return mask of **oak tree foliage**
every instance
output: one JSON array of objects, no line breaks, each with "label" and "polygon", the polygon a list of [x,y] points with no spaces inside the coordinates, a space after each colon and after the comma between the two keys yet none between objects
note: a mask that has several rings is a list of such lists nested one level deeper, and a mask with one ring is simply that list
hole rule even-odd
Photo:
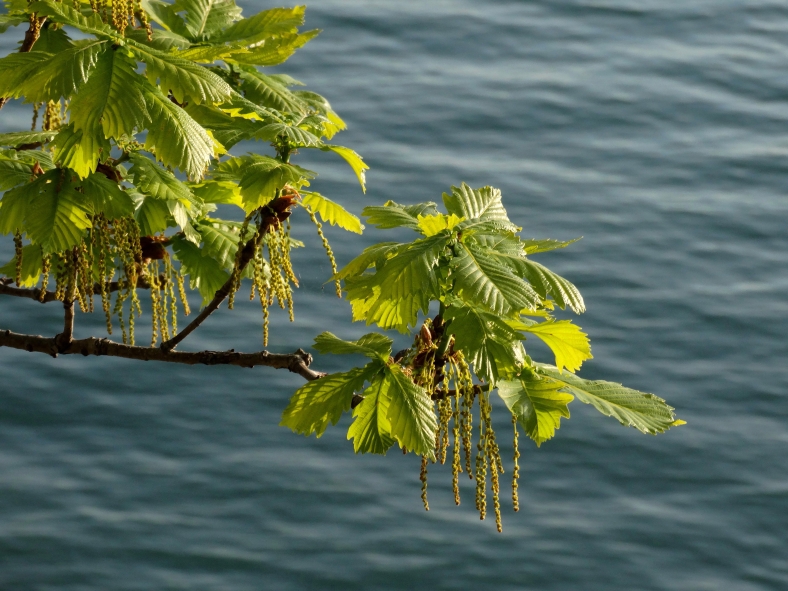
[{"label": "oak tree foliage", "polygon": [[[499,189],[459,184],[442,195],[441,203],[399,204],[391,201],[364,209],[365,222],[379,229],[408,228],[414,232],[412,242],[384,242],[368,247],[340,270],[321,228],[324,222],[358,235],[365,229],[359,218],[336,201],[307,189],[316,174],[292,161],[302,150],[320,150],[346,161],[364,191],[366,164],[356,152],[333,141],[346,125],[326,99],[284,73],[270,73],[319,32],[304,29],[304,6],[270,9],[245,18],[233,0],[33,0],[4,0],[0,34],[26,33],[20,50],[0,58],[0,97],[33,105],[32,127],[0,135],[0,233],[15,241],[15,257],[0,268],[2,293],[64,303],[66,328],[51,341],[54,353],[73,353],[73,307],[89,313],[100,306],[110,335],[118,334],[125,347],[113,349],[133,358],[143,346],[161,349],[160,360],[175,360],[175,346],[226,298],[232,308],[237,290],[246,282],[262,306],[264,340],[267,345],[269,309],[278,303],[293,318],[293,290],[298,284],[290,260],[291,248],[302,245],[290,232],[289,215],[308,215],[315,225],[332,264],[337,293],[349,300],[353,320],[413,336],[410,348],[394,353],[391,338],[377,331],[352,342],[326,332],[315,337],[318,353],[366,356],[366,364],[328,375],[311,372],[305,353],[293,361],[308,381],[293,394],[280,422],[299,434],[320,436],[345,413],[352,414],[347,436],[356,452],[384,454],[394,446],[420,457],[425,508],[427,464],[451,460],[455,498],[459,504],[458,474],[464,472],[476,480],[476,507],[485,517],[489,489],[500,530],[499,478],[504,469],[492,424],[491,395],[499,395],[514,424],[513,504],[517,510],[518,428],[539,445],[553,437],[574,398],[644,433],[657,434],[681,423],[662,399],[610,382],[586,380],[575,374],[592,355],[588,336],[570,320],[556,318],[557,309],[582,314],[586,305],[577,287],[536,260],[542,253],[569,246],[573,241],[525,238],[507,214]],[[178,309],[190,314],[186,290],[197,290],[205,309],[186,330],[177,330]],[[150,290],[150,341],[140,345],[141,289]],[[541,339],[554,354],[548,363],[533,361],[523,344],[529,339]],[[240,141],[256,141],[273,148],[269,153],[233,153]],[[220,203],[239,209],[242,223],[217,217]],[[2,345],[14,346],[7,330]],[[259,364],[273,364],[262,351]]]}]

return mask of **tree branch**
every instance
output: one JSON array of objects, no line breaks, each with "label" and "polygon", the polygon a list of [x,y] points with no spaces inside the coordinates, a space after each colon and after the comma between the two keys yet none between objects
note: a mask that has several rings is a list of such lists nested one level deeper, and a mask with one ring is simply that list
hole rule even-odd
[{"label": "tree branch", "polygon": [[[237,267],[237,273],[241,274],[252,259],[259,246],[261,241],[272,225],[282,223],[291,213],[286,209],[292,203],[292,199],[282,198],[276,198],[265,207],[273,215],[265,217],[258,234],[252,237],[244,246]],[[159,345],[164,352],[171,351],[190,334],[200,326],[221,304],[229,295],[235,284],[235,277],[232,273],[230,277],[226,282],[215,294],[214,298],[200,313],[194,320],[175,336]]]},{"label": "tree branch", "polygon": [[33,352],[44,353],[51,356],[79,354],[85,356],[108,356],[143,361],[156,361],[194,365],[230,365],[244,367],[266,366],[278,369],[286,369],[301,376],[308,381],[315,380],[326,374],[309,369],[312,359],[311,355],[301,349],[289,354],[275,354],[264,351],[253,353],[241,353],[233,351],[167,352],[157,347],[145,347],[119,344],[108,339],[91,338],[72,340],[61,350],[55,338],[15,333],[9,330],[0,330],[0,347],[6,347]]}]

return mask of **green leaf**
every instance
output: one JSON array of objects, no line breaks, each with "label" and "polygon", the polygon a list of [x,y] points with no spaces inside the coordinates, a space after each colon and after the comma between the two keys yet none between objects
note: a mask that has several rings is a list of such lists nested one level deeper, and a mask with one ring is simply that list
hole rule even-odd
[{"label": "green leaf", "polygon": [[0,34],[5,33],[9,27],[17,26],[17,25],[28,22],[28,19],[24,16],[16,15],[2,14],[0,17]]},{"label": "green leaf", "polygon": [[314,348],[322,354],[357,354],[364,355],[372,359],[377,359],[387,362],[391,353],[391,349],[393,341],[389,338],[379,333],[368,333],[356,341],[348,341],[340,339],[329,332],[323,332],[315,338]]},{"label": "green leaf", "polygon": [[390,396],[391,379],[389,373],[381,373],[373,378],[370,385],[362,394],[364,399],[353,411],[354,419],[349,428],[347,435],[348,440],[353,439],[354,452],[384,454],[396,442],[390,434],[391,424],[388,415]]},{"label": "green leaf", "polygon": [[232,89],[224,80],[206,68],[195,63],[129,40],[127,45],[139,60],[143,61],[147,66],[146,74],[151,83],[158,81],[161,88],[172,93],[176,100],[180,103],[190,100],[199,104],[205,102],[214,104],[223,102],[231,96]]},{"label": "green leaf", "polygon": [[281,189],[288,184],[297,188],[304,184],[308,184],[305,180],[314,178],[315,173],[294,165],[284,163],[272,157],[251,154],[247,156],[232,158],[219,164],[214,175],[215,180],[238,180],[245,209],[248,213],[268,203],[275,198],[277,191]]},{"label": "green leaf", "polygon": [[167,201],[145,196],[140,193],[131,193],[136,205],[135,217],[140,228],[140,232],[141,236],[150,236],[165,231],[168,227],[171,216]]},{"label": "green leaf", "polygon": [[507,267],[499,263],[480,249],[469,243],[459,243],[459,253],[451,261],[452,273],[455,293],[468,303],[485,307],[494,313],[509,316],[523,308],[535,308],[541,301],[535,291],[517,276]]},{"label": "green leaf", "polygon": [[191,189],[194,195],[200,200],[205,203],[228,204],[234,205],[243,208],[240,192],[240,188],[234,183],[226,181],[209,181],[196,185],[191,185]]},{"label": "green leaf", "polygon": [[282,415],[280,426],[287,426],[295,432],[308,436],[315,433],[318,438],[323,434],[329,423],[336,425],[342,414],[350,409],[353,396],[356,391],[362,389],[365,382],[371,380],[383,367],[382,363],[373,361],[362,368],[355,368],[347,372],[331,374],[307,383],[296,391]]},{"label": "green leaf", "polygon": [[442,214],[436,214],[427,216],[419,215],[418,220],[419,231],[425,236],[428,237],[434,236],[446,230],[451,230],[464,220],[458,218],[454,213],[449,216]]},{"label": "green leaf", "polygon": [[346,124],[336,113],[325,98],[314,92],[300,90],[302,91],[291,91],[295,96],[306,104],[309,108],[325,117],[325,119],[322,124],[322,136],[330,139],[338,132],[346,129]]},{"label": "green leaf", "polygon": [[554,353],[558,370],[560,371],[565,367],[571,372],[577,371],[585,360],[593,358],[589,340],[586,334],[582,332],[580,328],[569,320],[554,321],[550,321],[529,325],[518,323],[516,329],[534,334],[546,343]]},{"label": "green leaf", "polygon": [[28,205],[31,199],[41,190],[47,188],[47,183],[48,179],[43,176],[30,183],[28,183],[7,191],[0,200],[0,233],[5,235],[13,233],[22,228],[24,224],[24,220]]},{"label": "green leaf", "polygon": [[528,255],[560,249],[564,248],[580,240],[580,237],[567,241],[562,241],[551,239],[525,239],[521,240],[525,251]]},{"label": "green leaf", "polygon": [[204,255],[199,248],[184,238],[175,235],[172,240],[173,249],[177,258],[182,263],[182,272],[189,275],[191,289],[198,289],[203,299],[203,306],[210,302],[216,293],[226,282],[230,276],[215,259]]},{"label": "green leaf", "polygon": [[71,40],[63,28],[56,28],[46,26],[41,28],[39,37],[34,46],[36,51],[44,52],[52,54],[58,54],[73,47]]},{"label": "green leaf", "polygon": [[361,234],[364,227],[360,222],[359,218],[347,211],[340,205],[317,193],[309,192],[301,193],[303,205],[312,211],[319,213],[322,220],[338,226],[348,231]]},{"label": "green leaf", "polygon": [[243,82],[241,87],[246,98],[259,105],[275,109],[279,111],[306,114],[309,110],[309,105],[293,93],[282,83],[272,76],[265,75],[251,68],[240,73]]},{"label": "green leaf", "polygon": [[251,17],[238,21],[220,34],[214,37],[213,42],[242,42],[248,46],[273,36],[296,32],[298,26],[302,25],[304,21],[305,6],[297,6],[293,8],[275,8],[263,11]]},{"label": "green leaf", "polygon": [[293,148],[322,148],[325,146],[318,137],[306,130],[299,127],[277,122],[272,122],[264,125],[256,130],[253,137],[258,140],[275,141],[282,139],[287,139]]},{"label": "green leaf", "polygon": [[185,26],[192,40],[203,40],[213,37],[236,21],[241,18],[241,8],[237,6],[233,0],[177,0],[172,6],[173,12],[177,13],[185,11]]},{"label": "green leaf", "polygon": [[344,279],[353,278],[361,274],[368,269],[371,265],[382,266],[386,259],[387,255],[406,245],[401,243],[389,242],[384,242],[368,247],[358,256],[331,278],[331,281]]},{"label": "green leaf", "polygon": [[29,11],[38,13],[39,17],[48,16],[50,21],[67,25],[98,37],[122,42],[121,35],[111,27],[103,22],[97,13],[91,13],[87,16],[76,10],[69,4],[47,0],[41,0],[29,4]]},{"label": "green leaf", "polygon": [[[152,21],[158,24],[168,32],[172,32],[183,38],[187,37],[191,35],[190,31],[186,28],[186,24],[177,13],[174,5],[165,3],[158,0],[141,0],[142,7],[148,15]],[[154,37],[158,31],[154,28]],[[190,44],[187,40],[186,47]]]},{"label": "green leaf", "polygon": [[437,423],[431,399],[424,389],[414,384],[398,365],[386,365],[386,378],[389,383],[388,395],[389,399],[387,414],[390,424],[390,433],[399,443],[401,447],[420,455],[425,455],[434,460],[435,433],[437,429]]},{"label": "green leaf", "polygon": [[148,86],[144,91],[148,110],[154,123],[148,131],[144,148],[155,153],[157,159],[166,165],[180,169],[193,179],[201,179],[214,154],[214,144],[207,132],[194,121],[183,109],[172,102],[158,90]]},{"label": "green leaf", "polygon": [[319,148],[323,151],[330,151],[335,153],[342,157],[350,166],[356,175],[364,193],[366,192],[365,181],[365,171],[369,169],[369,167],[356,152],[349,148],[335,145],[324,145]]},{"label": "green leaf", "polygon": [[[20,286],[28,288],[34,287],[38,283],[42,270],[42,253],[41,246],[36,244],[29,244],[22,247],[22,256],[21,281]],[[0,268],[0,274],[4,274],[8,277],[15,277],[17,259],[15,255],[8,263]]]},{"label": "green leaf", "polygon": [[32,172],[32,166],[28,163],[18,158],[15,153],[7,156],[0,151],[0,191],[5,191],[19,185],[29,182]]},{"label": "green leaf", "polygon": [[216,260],[225,270],[233,270],[240,236],[240,230],[237,224],[229,223],[219,220],[206,219],[198,222],[195,227],[202,239],[203,245],[203,254]]},{"label": "green leaf", "polygon": [[319,34],[320,30],[312,30],[302,34],[292,33],[284,34],[274,38],[267,38],[262,45],[256,46],[250,51],[240,52],[232,54],[231,59],[238,63],[259,66],[273,66],[282,64],[297,50]]},{"label": "green leaf", "polygon": [[45,131],[43,132],[16,132],[0,134],[0,146],[6,146],[17,147],[27,144],[46,143],[52,140],[58,132],[54,131]]},{"label": "green leaf", "polygon": [[64,167],[72,169],[80,178],[84,178],[96,170],[99,161],[109,156],[111,148],[110,144],[105,137],[99,121],[94,118],[92,129],[76,130],[73,123],[60,129],[52,145],[54,149],[55,159]]},{"label": "green leaf", "polygon": [[[551,296],[558,306],[564,309],[567,305],[576,313],[581,313],[585,311],[584,301],[579,291],[572,283],[556,274],[540,264],[530,260],[524,259],[518,263],[518,269],[521,275],[530,282],[536,292],[543,298]],[[534,306],[522,306],[526,307],[536,307]]]},{"label": "green leaf", "polygon": [[448,242],[447,236],[436,236],[428,238],[424,238],[398,248],[395,255],[385,261],[374,275],[365,275],[355,279],[346,278],[349,300],[367,300],[365,306],[367,323],[375,323],[383,329],[395,328],[401,332],[407,332],[409,326],[416,326],[418,310],[428,311],[430,301],[439,296],[438,281],[435,269],[441,252]]},{"label": "green leaf", "polygon": [[141,131],[150,121],[144,96],[138,83],[139,76],[135,71],[136,65],[121,47],[101,54],[91,75],[73,99],[70,106],[71,118],[75,130],[90,133],[98,127],[102,129],[105,138],[118,138],[125,134],[132,136],[135,129]]},{"label": "green leaf", "polygon": [[144,29],[135,29],[127,28],[125,32],[126,38],[133,40],[140,44],[152,47],[161,51],[170,52],[173,50],[184,50],[189,48],[191,43],[186,37],[175,32],[156,28],[152,29],[152,38],[149,42],[147,38],[147,31]]},{"label": "green leaf", "polygon": [[544,442],[552,438],[559,427],[561,417],[569,418],[570,414],[567,405],[575,398],[570,394],[560,392],[563,385],[548,378],[540,378],[534,375],[528,375],[524,372],[517,379],[510,381],[502,381],[498,383],[498,392],[508,408],[517,418],[529,437],[539,446]]},{"label": "green leaf", "polygon": [[644,433],[655,434],[664,432],[670,428],[685,423],[675,419],[673,409],[662,399],[652,394],[634,390],[613,382],[585,380],[569,372],[559,372],[557,368],[546,364],[536,364],[539,372],[562,384],[562,389],[576,396],[580,401],[593,406],[604,415],[616,418],[622,425],[634,427]]},{"label": "green leaf", "polygon": [[103,213],[107,219],[118,219],[133,214],[135,207],[132,199],[118,184],[99,173],[93,173],[82,181],[82,190],[86,200],[91,203],[94,214]]},{"label": "green leaf", "polygon": [[444,318],[448,324],[446,330],[455,336],[454,349],[462,351],[468,362],[473,364],[475,373],[493,387],[502,379],[508,379],[518,373],[525,361],[525,355],[521,341],[523,336],[511,327],[499,316],[473,307],[452,305],[446,308]]},{"label": "green leaf", "polygon": [[0,59],[0,92],[3,96],[17,98],[23,95],[28,102],[44,102],[71,96],[87,79],[101,52],[106,49],[106,41],[91,39],[74,42],[72,48],[55,55],[34,51],[23,53],[15,53]]},{"label": "green leaf", "polygon": [[471,220],[489,221],[496,222],[514,232],[519,231],[518,227],[511,223],[502,204],[502,198],[500,190],[487,186],[477,189],[473,189],[464,182],[460,187],[451,187],[451,194],[443,193],[443,201],[448,213]]},{"label": "green leaf", "polygon": [[189,206],[196,201],[187,185],[181,181],[172,173],[166,170],[138,152],[133,152],[129,154],[132,166],[129,172],[133,177],[135,185],[144,193],[158,199],[175,200]]},{"label": "green leaf", "polygon": [[438,211],[435,203],[431,202],[417,204],[409,206],[405,206],[389,200],[382,206],[370,206],[363,209],[362,214],[370,224],[372,224],[381,229],[386,229],[398,227],[407,227],[419,232],[419,216],[437,215]]},{"label": "green leaf", "polygon": [[92,213],[90,205],[85,196],[77,192],[72,181],[68,178],[60,179],[61,171],[53,170],[40,177],[39,181],[45,179],[50,182],[43,182],[28,204],[25,217],[25,230],[31,241],[41,246],[45,254],[67,250],[80,242],[85,230],[92,226],[88,216]]}]

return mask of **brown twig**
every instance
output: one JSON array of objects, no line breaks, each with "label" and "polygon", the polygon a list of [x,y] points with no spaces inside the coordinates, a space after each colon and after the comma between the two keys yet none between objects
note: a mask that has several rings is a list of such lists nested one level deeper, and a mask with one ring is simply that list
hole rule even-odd
[{"label": "brown twig", "polygon": [[44,353],[54,357],[58,355],[108,356],[143,361],[156,361],[194,365],[230,365],[244,367],[266,366],[278,369],[286,369],[301,376],[309,381],[322,377],[326,374],[309,369],[312,359],[311,355],[301,349],[289,354],[275,354],[264,351],[253,353],[241,353],[233,351],[165,352],[161,348],[136,346],[120,344],[106,339],[92,338],[72,340],[62,349],[58,344],[55,338],[15,333],[9,330],[0,330],[0,347],[6,347],[33,352]]},{"label": "brown twig", "polygon": [[[272,225],[280,223],[291,214],[287,209],[292,203],[292,199],[286,198],[276,198],[263,209],[273,215],[265,216],[259,232],[248,241],[244,246],[239,259],[236,272],[240,275],[252,259],[265,235]],[[164,352],[171,351],[190,334],[200,326],[221,304],[229,295],[231,291],[235,286],[236,280],[235,274],[233,274],[215,294],[214,298],[205,307],[195,319],[175,336],[159,345]]]}]

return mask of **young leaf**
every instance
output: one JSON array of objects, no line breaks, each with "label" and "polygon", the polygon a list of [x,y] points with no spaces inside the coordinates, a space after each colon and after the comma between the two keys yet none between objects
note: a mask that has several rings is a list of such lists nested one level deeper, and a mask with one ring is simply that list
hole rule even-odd
[{"label": "young leaf", "polygon": [[50,177],[53,182],[41,185],[39,192],[33,196],[27,208],[25,218],[25,229],[32,242],[41,245],[44,253],[61,252],[74,246],[80,242],[84,231],[91,226],[90,218],[91,208],[84,195],[76,191],[72,182],[67,178],[60,183],[60,171],[52,171],[39,178]]},{"label": "young leaf", "polygon": [[108,220],[117,219],[132,214],[135,208],[133,200],[118,184],[99,173],[93,173],[82,181],[82,191],[86,200],[90,203],[93,214],[103,213]]},{"label": "young leaf", "polygon": [[470,242],[459,244],[459,254],[452,259],[451,263],[456,294],[470,304],[482,306],[497,314],[508,316],[524,308],[536,308],[541,300],[533,289],[518,277],[507,267],[502,265]]},{"label": "young leaf", "polygon": [[0,146],[6,146],[17,147],[27,144],[46,143],[52,140],[58,132],[56,131],[44,131],[42,132],[16,132],[0,134]]},{"label": "young leaf", "polygon": [[[517,263],[520,274],[530,282],[536,292],[543,298],[550,296],[563,310],[567,305],[576,313],[581,313],[585,311],[584,301],[579,291],[572,283],[556,274],[540,264],[530,260],[524,259]],[[526,307],[536,307],[534,306],[522,306]]]},{"label": "young leaf", "polygon": [[[22,247],[22,257],[21,280],[20,286],[28,288],[34,287],[38,283],[42,270],[42,253],[41,246],[37,244],[29,244]],[[17,260],[15,255],[10,261],[0,268],[0,273],[9,277],[15,277]]]},{"label": "young leaf", "polygon": [[521,240],[525,251],[528,255],[560,249],[564,248],[580,240],[580,237],[567,241],[562,241],[551,239],[525,239]]},{"label": "young leaf", "polygon": [[240,74],[243,81],[242,87],[245,97],[251,101],[264,107],[269,107],[284,112],[296,113],[306,115],[309,110],[309,105],[293,93],[282,83],[275,78],[261,73],[253,68],[243,70]]},{"label": "young leaf", "polygon": [[105,137],[99,119],[92,119],[92,127],[83,129],[77,130],[73,123],[60,129],[52,144],[55,159],[64,167],[72,169],[79,177],[84,179],[91,173],[95,171],[100,160],[104,159],[110,154],[111,146],[109,142]]},{"label": "young leaf", "polygon": [[342,414],[350,409],[353,396],[356,391],[362,390],[364,383],[371,380],[384,367],[380,361],[369,362],[364,368],[355,368],[349,371],[331,374],[309,382],[296,391],[282,415],[280,426],[287,426],[295,432],[308,436],[315,433],[318,438],[323,434],[329,423],[336,425]]},{"label": "young leaf", "polygon": [[30,3],[29,8],[30,13],[38,13],[38,17],[47,16],[50,21],[70,26],[88,34],[94,35],[100,38],[122,42],[121,35],[109,25],[105,24],[97,13],[90,13],[86,16],[68,4],[51,0],[41,0]]},{"label": "young leaf", "polygon": [[447,216],[443,214],[427,215],[418,215],[418,227],[422,234],[427,237],[433,236],[445,230],[450,230],[457,226],[463,220],[454,214]]},{"label": "young leaf", "polygon": [[348,231],[361,234],[364,227],[361,223],[358,217],[350,213],[338,204],[317,193],[309,192],[301,192],[303,205],[313,211],[319,213],[323,221],[336,225]]},{"label": "young leaf", "polygon": [[523,336],[498,316],[474,307],[451,305],[446,309],[444,318],[448,323],[446,330],[455,336],[454,349],[462,351],[468,361],[473,365],[475,373],[494,387],[499,380],[513,377],[523,365],[525,356],[521,341]]},{"label": "young leaf", "polygon": [[471,220],[475,220],[495,222],[515,233],[520,228],[511,223],[502,204],[501,190],[488,186],[477,189],[473,189],[464,182],[460,187],[451,187],[451,194],[443,193],[443,201],[448,213]]},{"label": "young leaf", "polygon": [[164,231],[168,228],[171,215],[166,201],[143,195],[137,192],[132,192],[131,196],[134,200],[136,209],[135,213],[135,217],[140,228],[140,232],[142,236],[150,236]]},{"label": "young leaf", "polygon": [[370,386],[362,393],[364,400],[354,409],[353,414],[354,419],[348,430],[347,439],[352,439],[355,453],[366,453],[385,454],[395,441],[391,435],[391,424],[388,418],[388,414],[390,399],[390,378],[388,373],[380,373],[372,379]]},{"label": "young leaf", "polygon": [[[158,0],[141,0],[142,7],[153,22],[157,23],[166,31],[175,33],[184,38],[188,37],[191,34],[182,18],[177,13],[175,6]],[[158,30],[154,28],[154,36]],[[186,47],[190,44],[187,40]]]},{"label": "young leaf", "polygon": [[203,254],[216,260],[225,270],[232,270],[234,265],[240,236],[239,228],[219,220],[215,220],[206,219],[198,222],[195,227],[200,236],[203,243]]},{"label": "young leaf", "polygon": [[673,409],[662,399],[652,394],[637,391],[612,382],[586,380],[568,372],[559,372],[557,368],[546,364],[536,364],[539,372],[562,384],[562,389],[576,396],[580,401],[593,406],[604,415],[616,418],[622,425],[634,427],[644,433],[655,434],[664,432],[670,428],[685,423],[675,419]]},{"label": "young leaf", "polygon": [[395,255],[385,261],[374,275],[365,275],[354,279],[346,278],[349,300],[367,300],[365,307],[367,324],[374,322],[383,329],[394,328],[402,332],[407,332],[407,327],[417,324],[417,310],[428,311],[430,300],[438,297],[438,280],[435,269],[440,254],[449,240],[447,236],[436,236],[428,238],[424,238],[398,248]]},{"label": "young leaf", "polygon": [[562,371],[565,366],[569,371],[576,372],[581,366],[583,361],[593,358],[589,340],[586,334],[582,332],[580,328],[569,320],[551,321],[528,325],[519,322],[516,328],[521,331],[534,334],[546,343],[554,353],[558,370]]},{"label": "young leaf", "polygon": [[296,32],[298,26],[303,25],[305,6],[298,6],[293,8],[275,8],[263,11],[251,17],[240,20],[212,39],[215,42],[242,42],[246,45],[250,45],[272,36]]},{"label": "young leaf", "polygon": [[356,152],[349,148],[335,145],[321,145],[320,148],[323,151],[330,151],[335,153],[342,157],[349,165],[355,173],[362,188],[362,192],[366,193],[365,180],[365,171],[369,169],[369,167]]},{"label": "young leaf", "polygon": [[[172,6],[173,13],[185,12],[185,27],[191,39],[195,41],[204,40],[213,37],[236,21],[241,18],[241,8],[237,6],[233,0],[177,0]],[[243,19],[242,23],[250,19]]]},{"label": "young leaf", "polygon": [[318,35],[320,30],[312,30],[302,34],[292,33],[283,34],[277,37],[266,39],[263,45],[256,46],[250,51],[238,52],[231,54],[231,59],[238,63],[259,66],[273,66],[283,64],[296,50]]},{"label": "young leaf", "polygon": [[314,348],[323,354],[359,354],[364,355],[372,359],[377,359],[387,362],[391,353],[392,340],[384,335],[377,333],[368,333],[356,341],[348,341],[340,339],[329,332],[323,332],[315,338]]},{"label": "young leaf", "polygon": [[435,433],[438,427],[431,399],[424,389],[414,384],[410,378],[404,374],[398,365],[386,365],[386,379],[389,383],[389,403],[387,411],[387,417],[390,422],[390,433],[399,443],[401,447],[420,455],[424,455],[434,459]]},{"label": "young leaf", "polygon": [[172,102],[157,89],[149,86],[143,89],[148,110],[155,124],[149,129],[145,144],[146,149],[155,153],[156,157],[166,165],[179,168],[193,179],[201,179],[214,154],[214,142],[204,129],[197,124],[183,109]]},{"label": "young leaf", "polygon": [[391,242],[384,242],[368,247],[359,255],[331,278],[332,281],[353,278],[361,274],[374,264],[379,267],[383,265],[388,255],[402,247],[406,247],[406,244]]},{"label": "young leaf", "polygon": [[122,48],[102,52],[98,59],[95,68],[86,82],[73,99],[70,106],[71,120],[76,130],[89,133],[100,125],[106,138],[118,138],[125,134],[133,135],[135,129],[141,131],[150,121],[143,94],[137,82],[139,76],[135,71],[136,65]]},{"label": "young leaf", "polygon": [[0,154],[0,191],[5,191],[19,185],[29,182],[32,172],[32,166],[16,157],[7,156],[4,154]]},{"label": "young leaf", "polygon": [[189,275],[191,288],[198,289],[203,299],[203,306],[210,302],[216,293],[230,277],[229,273],[222,268],[219,262],[212,258],[204,255],[198,247],[184,238],[175,235],[172,240],[173,249],[177,258],[182,263],[182,272]]},{"label": "young leaf", "polygon": [[539,447],[544,441],[551,439],[560,425],[560,417],[569,418],[570,414],[567,405],[575,398],[570,394],[560,392],[563,385],[548,378],[543,378],[523,372],[517,379],[509,381],[505,380],[498,383],[498,393],[509,409],[513,413],[528,435]]},{"label": "young leaf", "polygon": [[168,54],[129,40],[127,45],[138,59],[147,65],[146,75],[153,84],[158,79],[161,88],[172,93],[176,100],[180,103],[190,100],[199,104],[204,102],[216,104],[224,101],[230,97],[232,89],[225,81],[205,67],[198,65],[191,61]]},{"label": "young leaf", "polygon": [[129,154],[132,166],[129,172],[133,177],[135,185],[146,194],[158,199],[175,200],[189,206],[195,202],[195,198],[187,185],[178,179],[175,175],[161,167],[145,156],[137,152],[133,152]]},{"label": "young leaf", "polygon": [[435,203],[429,202],[408,206],[404,206],[389,200],[382,206],[369,206],[363,209],[362,216],[366,217],[368,222],[381,229],[388,229],[398,227],[407,227],[419,231],[419,216],[427,216],[438,215],[438,211]]}]

